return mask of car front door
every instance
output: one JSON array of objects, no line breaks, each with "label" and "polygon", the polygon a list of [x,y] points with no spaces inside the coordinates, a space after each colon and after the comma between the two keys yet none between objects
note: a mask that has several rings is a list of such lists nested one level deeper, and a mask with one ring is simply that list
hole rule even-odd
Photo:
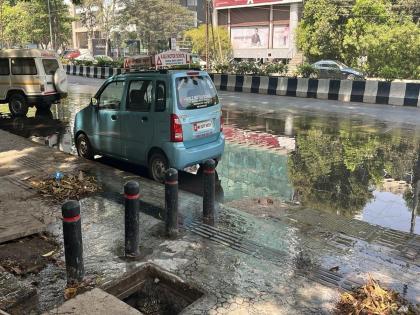
[{"label": "car front door", "polygon": [[126,95],[125,110],[121,112],[121,118],[123,119],[122,130],[123,154],[126,159],[130,161],[140,163],[146,165],[147,161],[147,152],[153,140],[154,131],[154,115],[151,113],[154,100],[153,101],[154,81],[150,78],[146,78],[142,79],[136,79],[129,82]]},{"label": "car front door", "polygon": [[95,141],[100,152],[112,156],[119,157],[122,155],[121,134],[121,124],[120,109],[124,92],[125,82],[123,81],[113,81],[108,83],[97,98],[98,106],[96,113],[97,121],[95,131]]}]

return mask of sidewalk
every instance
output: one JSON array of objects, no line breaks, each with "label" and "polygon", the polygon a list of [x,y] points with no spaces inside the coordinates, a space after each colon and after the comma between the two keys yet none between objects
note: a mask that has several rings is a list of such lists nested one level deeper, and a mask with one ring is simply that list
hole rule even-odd
[{"label": "sidewalk", "polygon": [[[96,177],[103,186],[103,192],[82,199],[82,226],[86,275],[94,280],[96,286],[112,293],[109,283],[148,264],[167,271],[201,291],[203,296],[183,310],[183,314],[324,314],[331,313],[340,291],[359,285],[369,274],[402,293],[412,302],[420,304],[420,284],[417,279],[420,269],[420,240],[418,236],[377,227],[360,221],[348,219],[311,210],[286,206],[270,211],[270,215],[260,216],[251,205],[240,210],[220,205],[218,211],[218,221],[214,227],[201,223],[201,197],[180,191],[181,234],[177,239],[166,239],[163,235],[164,226],[160,209],[164,208],[164,187],[152,181],[94,162],[86,161],[33,143],[27,140],[0,130],[0,184],[5,188],[1,190],[0,222],[10,222],[2,232],[11,239],[47,229],[55,236],[58,243],[62,242],[61,222],[57,219],[60,215],[60,205],[41,198],[28,188],[26,177],[52,174],[57,170],[67,173],[75,173],[81,170]],[[38,273],[24,278],[10,276],[5,270],[0,273],[0,293],[7,292],[0,300],[0,305],[7,310],[16,310],[16,304],[11,297],[24,288],[29,297],[35,288],[37,293],[35,306],[40,313],[50,310],[50,315],[71,309],[74,314],[82,314],[73,300],[54,310],[54,306],[64,303],[63,293],[66,284],[61,245],[59,263],[50,263]],[[124,182],[132,179],[139,182],[142,196],[140,233],[142,260],[138,262],[128,262],[122,259],[124,248],[124,212],[121,194]],[[96,299],[93,293],[88,298],[92,304],[100,303],[104,296],[101,290]],[[39,220],[20,220],[17,213],[36,215]],[[155,276],[153,280],[159,282],[161,278]],[[71,302],[75,308],[68,307]],[[16,204],[16,195],[20,198]]]}]

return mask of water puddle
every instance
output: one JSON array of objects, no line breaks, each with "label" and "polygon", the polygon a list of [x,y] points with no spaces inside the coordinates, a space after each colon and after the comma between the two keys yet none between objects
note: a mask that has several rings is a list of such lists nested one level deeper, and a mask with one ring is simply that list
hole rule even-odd
[{"label": "water puddle", "polygon": [[[224,111],[226,143],[225,154],[218,167],[218,200],[227,202],[250,198],[273,198],[363,221],[406,232],[420,234],[420,219],[416,194],[420,188],[420,132],[415,127],[354,116],[327,113],[293,112],[285,110],[262,112],[237,111],[229,109]],[[28,118],[12,118],[6,115],[0,116],[0,128],[75,155],[72,132],[75,114],[86,105],[97,89],[71,85],[69,96],[61,105],[55,106],[48,112],[31,111]],[[182,173],[180,180],[183,189],[200,195],[200,175]],[[143,168],[127,163],[101,158],[101,162],[142,175],[147,175]]]}]

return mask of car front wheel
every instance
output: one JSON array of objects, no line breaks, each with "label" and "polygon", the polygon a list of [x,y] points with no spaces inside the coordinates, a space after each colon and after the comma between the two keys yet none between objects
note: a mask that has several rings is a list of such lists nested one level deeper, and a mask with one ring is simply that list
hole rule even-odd
[{"label": "car front wheel", "polygon": [[93,149],[88,138],[85,134],[81,134],[77,137],[76,144],[76,148],[79,156],[84,158],[86,159],[90,159],[90,160],[94,158],[94,154]]},{"label": "car front wheel", "polygon": [[164,154],[157,152],[153,153],[149,160],[149,176],[154,180],[158,182],[163,183],[165,179],[165,175],[166,171],[169,167],[169,164],[167,159]]}]

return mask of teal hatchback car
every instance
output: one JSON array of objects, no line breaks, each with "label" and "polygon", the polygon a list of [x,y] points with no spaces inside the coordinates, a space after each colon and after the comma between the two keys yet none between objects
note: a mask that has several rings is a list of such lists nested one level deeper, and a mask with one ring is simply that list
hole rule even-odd
[{"label": "teal hatchback car", "polygon": [[224,150],[225,139],[223,133],[221,106],[214,84],[206,72],[189,70],[162,70],[146,72],[132,72],[114,76],[105,81],[91,101],[90,105],[78,112],[75,118],[74,129],[75,142],[78,153],[81,157],[92,159],[96,154],[109,156],[148,167],[150,177],[162,183],[166,168],[172,167],[181,170],[194,165],[201,164],[207,159],[220,160]]}]

